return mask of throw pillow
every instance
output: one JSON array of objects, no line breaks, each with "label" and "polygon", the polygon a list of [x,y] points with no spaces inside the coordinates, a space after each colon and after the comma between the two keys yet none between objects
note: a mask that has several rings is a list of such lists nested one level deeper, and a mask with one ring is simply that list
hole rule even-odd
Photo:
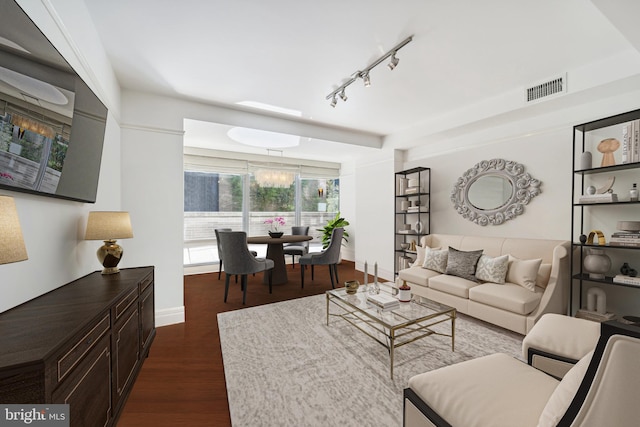
[{"label": "throw pillow", "polygon": [[548,400],[539,418],[538,427],[547,427],[556,426],[567,410],[577,391],[583,379],[590,362],[593,355],[593,350],[578,361],[564,376]]},{"label": "throw pillow", "polygon": [[509,256],[505,255],[494,258],[484,254],[479,259],[476,270],[475,277],[480,280],[501,284],[504,284],[508,268]]},{"label": "throw pillow", "polygon": [[536,286],[543,288],[546,288],[549,281],[552,267],[552,264],[546,263],[542,263],[539,269],[536,282]]},{"label": "throw pillow", "polygon": [[425,253],[428,248],[420,246],[416,246],[416,253],[417,255],[415,260],[412,266],[422,266],[424,262],[425,258]]},{"label": "throw pillow", "polygon": [[448,250],[438,250],[427,248],[425,252],[425,260],[423,264],[423,268],[425,268],[436,271],[440,273],[445,273],[447,268],[448,260]]},{"label": "throw pillow", "polygon": [[509,266],[506,278],[506,282],[515,283],[535,293],[535,288],[539,269],[543,259],[522,260],[511,256],[509,256]]},{"label": "throw pillow", "polygon": [[478,261],[484,250],[468,251],[461,251],[451,247],[448,247],[448,258],[446,270],[446,274],[453,275],[473,281],[478,281],[475,274]]}]

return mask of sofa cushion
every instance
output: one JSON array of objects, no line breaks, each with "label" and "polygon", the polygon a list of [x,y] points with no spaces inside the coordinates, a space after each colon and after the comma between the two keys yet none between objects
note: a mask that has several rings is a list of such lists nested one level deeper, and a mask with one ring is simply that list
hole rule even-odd
[{"label": "sofa cushion", "polygon": [[537,287],[534,293],[521,286],[507,282],[503,285],[492,283],[485,283],[469,289],[468,298],[479,303],[498,308],[511,312],[524,315],[531,313],[539,304],[544,290]]},{"label": "sofa cushion", "polygon": [[502,284],[505,282],[506,275],[508,268],[508,264],[509,258],[507,254],[499,257],[493,258],[484,254],[479,259],[475,275],[477,279],[484,281]]},{"label": "sofa cushion", "polygon": [[580,359],[565,375],[552,394],[542,412],[539,419],[538,427],[555,427],[566,412],[578,389],[585,375],[593,355],[594,351],[592,350]]},{"label": "sofa cushion", "polygon": [[509,256],[509,266],[506,278],[506,281],[517,284],[533,292],[536,291],[535,290],[539,269],[543,259],[536,259],[524,260]]},{"label": "sofa cushion", "polygon": [[408,385],[425,403],[452,426],[535,427],[546,403],[557,385],[558,381],[514,358],[502,353],[496,353],[420,374],[409,379]]},{"label": "sofa cushion", "polygon": [[448,251],[448,257],[447,261],[446,274],[456,276],[473,281],[477,281],[475,274],[478,261],[484,250],[462,251],[449,246]]},{"label": "sofa cushion", "polygon": [[428,282],[431,277],[437,276],[441,274],[435,271],[426,269],[419,266],[414,266],[409,268],[405,269],[399,271],[398,277],[402,280],[404,280],[412,284],[420,285],[426,287],[428,286]]},{"label": "sofa cushion", "polygon": [[422,267],[427,269],[436,271],[440,273],[445,273],[447,268],[448,260],[448,250],[440,250],[428,248],[425,251],[425,258]]},{"label": "sofa cushion", "polygon": [[416,258],[414,262],[413,262],[411,266],[420,266],[424,263],[426,247],[420,246],[416,246]]},{"label": "sofa cushion", "polygon": [[469,289],[479,285],[480,283],[451,275],[438,275],[429,279],[428,284],[429,288],[433,289],[453,295],[463,298],[469,298]]},{"label": "sofa cushion", "polygon": [[542,263],[539,268],[536,282],[536,286],[538,286],[545,289],[549,281],[552,267],[552,264],[548,263]]}]

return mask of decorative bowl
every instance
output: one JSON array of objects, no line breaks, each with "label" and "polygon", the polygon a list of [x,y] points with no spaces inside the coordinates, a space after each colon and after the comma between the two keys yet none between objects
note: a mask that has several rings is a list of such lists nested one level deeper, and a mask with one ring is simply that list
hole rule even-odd
[{"label": "decorative bowl", "polygon": [[405,250],[409,248],[410,246],[410,244],[408,243],[400,243],[400,247]]},{"label": "decorative bowl", "polygon": [[270,237],[274,238],[278,238],[282,237],[284,233],[282,232],[275,232],[269,231],[268,233]]},{"label": "decorative bowl", "polygon": [[360,284],[358,280],[352,280],[354,281],[349,281],[345,282],[346,293],[351,295],[356,294]]}]

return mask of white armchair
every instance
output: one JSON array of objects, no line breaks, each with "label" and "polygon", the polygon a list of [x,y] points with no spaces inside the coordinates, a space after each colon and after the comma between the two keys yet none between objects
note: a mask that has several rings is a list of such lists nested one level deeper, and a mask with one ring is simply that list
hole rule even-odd
[{"label": "white armchair", "polygon": [[626,427],[637,426],[640,418],[640,407],[637,403],[637,386],[640,382],[640,327],[611,321],[602,324],[600,338],[595,349],[586,355],[559,380],[531,366],[504,354],[495,354],[449,366],[415,376],[409,380],[409,386],[404,392],[404,427],[515,427],[540,427],[563,426],[597,427],[606,426]]}]

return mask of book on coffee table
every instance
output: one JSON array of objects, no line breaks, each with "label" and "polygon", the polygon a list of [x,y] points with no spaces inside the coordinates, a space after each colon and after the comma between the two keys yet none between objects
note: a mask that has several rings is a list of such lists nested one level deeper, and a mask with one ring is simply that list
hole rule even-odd
[{"label": "book on coffee table", "polygon": [[377,294],[371,294],[367,296],[367,301],[381,308],[386,310],[396,308],[400,305],[399,301],[394,297],[388,294],[384,293]]}]

